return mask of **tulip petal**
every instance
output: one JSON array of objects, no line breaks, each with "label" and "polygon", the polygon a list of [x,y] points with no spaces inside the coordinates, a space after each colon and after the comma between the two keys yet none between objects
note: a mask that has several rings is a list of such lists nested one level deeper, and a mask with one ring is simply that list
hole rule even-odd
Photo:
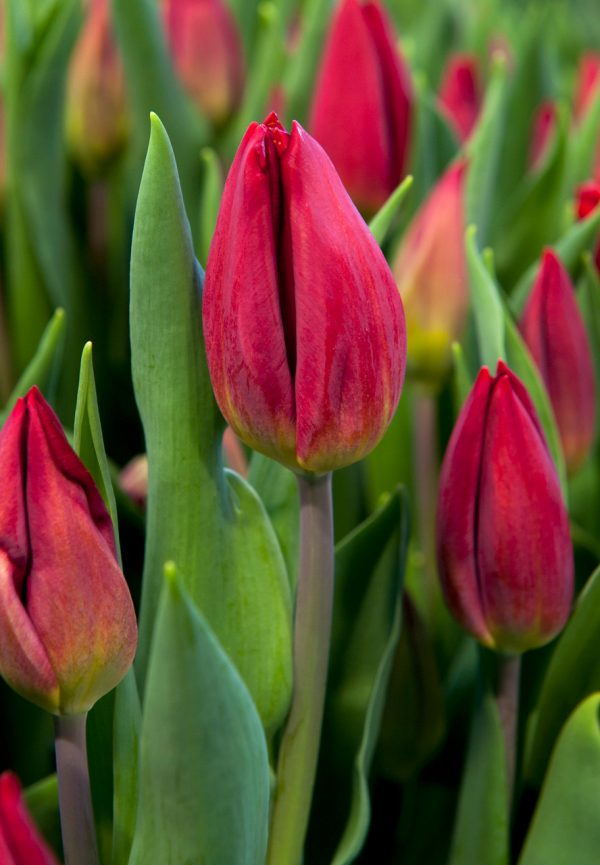
[{"label": "tulip petal", "polygon": [[297,347],[295,390],[297,425],[297,457],[299,465],[310,471],[325,471],[356,460],[371,449],[386,428],[398,402],[404,374],[406,342],[402,304],[386,260],[345,191],[337,173],[321,147],[294,122],[290,143],[281,160],[287,210],[290,215],[296,309]]},{"label": "tulip petal", "polygon": [[56,859],[39,834],[25,806],[19,781],[12,772],[4,772],[0,777],[0,862],[4,865],[57,865]]}]

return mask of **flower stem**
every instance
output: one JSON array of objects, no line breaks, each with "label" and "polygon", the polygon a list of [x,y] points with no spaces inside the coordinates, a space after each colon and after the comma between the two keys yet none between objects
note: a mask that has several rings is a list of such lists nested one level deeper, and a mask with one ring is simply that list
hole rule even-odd
[{"label": "flower stem", "polygon": [[507,787],[509,798],[509,808],[511,804],[515,778],[516,756],[516,747],[518,720],[521,655],[499,655],[498,660],[498,675],[496,693],[496,700],[504,738],[507,770]]},{"label": "flower stem", "polygon": [[413,396],[414,432],[414,455],[416,482],[415,486],[417,526],[421,548],[424,559],[424,608],[430,624],[434,628],[439,600],[439,588],[437,578],[435,555],[435,520],[437,497],[438,473],[437,426],[437,408],[435,395],[417,388]]},{"label": "flower stem", "polygon": [[99,861],[91,796],[86,747],[86,714],[55,717],[55,743],[62,838],[66,865],[98,865]]},{"label": "flower stem", "polygon": [[298,477],[300,500],[300,551],[294,637],[294,687],[292,703],[280,746],[277,771],[277,784],[273,806],[267,865],[297,865],[301,862],[311,803],[319,749],[328,666],[334,583],[333,530],[331,473],[319,478]]}]

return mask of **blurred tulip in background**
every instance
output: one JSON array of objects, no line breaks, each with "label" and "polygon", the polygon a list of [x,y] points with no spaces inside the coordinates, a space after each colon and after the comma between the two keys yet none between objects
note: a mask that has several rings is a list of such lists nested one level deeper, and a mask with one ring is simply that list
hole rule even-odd
[{"label": "blurred tulip in background", "polygon": [[438,99],[442,110],[448,119],[459,140],[463,143],[469,137],[477,121],[481,108],[482,97],[478,79],[478,68],[476,56],[467,54],[457,54],[451,56],[446,66],[440,86]]}]

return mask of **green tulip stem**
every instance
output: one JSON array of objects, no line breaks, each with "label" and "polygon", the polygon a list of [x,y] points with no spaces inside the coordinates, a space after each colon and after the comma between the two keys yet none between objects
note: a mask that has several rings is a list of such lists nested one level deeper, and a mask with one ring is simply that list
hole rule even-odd
[{"label": "green tulip stem", "polygon": [[437,407],[436,395],[418,387],[413,392],[415,486],[417,527],[423,559],[424,594],[424,608],[431,627],[437,630],[436,623],[440,602],[440,590],[437,577],[435,543],[435,526],[438,485]]},{"label": "green tulip stem", "polygon": [[55,716],[55,744],[61,825],[65,865],[98,865],[99,861],[88,768],[86,741],[86,727],[87,713],[81,715],[63,716]]},{"label": "green tulip stem", "polygon": [[507,771],[507,787],[510,804],[512,800],[515,776],[517,742],[521,655],[498,655],[498,673],[496,693],[497,706],[504,739]]},{"label": "green tulip stem", "polygon": [[291,707],[281,741],[278,759],[276,785],[272,814],[267,865],[298,865],[302,861],[304,842],[308,823],[318,757],[326,688],[331,628],[334,581],[333,524],[331,473],[318,478],[298,477],[300,501],[300,551],[294,637],[294,687]]}]

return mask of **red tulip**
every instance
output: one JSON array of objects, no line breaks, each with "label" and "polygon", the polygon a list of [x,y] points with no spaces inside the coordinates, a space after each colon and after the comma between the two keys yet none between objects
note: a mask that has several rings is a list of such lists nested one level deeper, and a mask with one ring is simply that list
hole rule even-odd
[{"label": "red tulip", "polygon": [[112,523],[102,500],[87,470],[68,444],[59,422],[37,389],[33,388],[15,407],[0,433],[0,475],[3,479],[0,515],[0,673],[17,692],[55,714],[82,714],[122,679],[132,662],[137,638],[135,614],[127,586],[116,560]]},{"label": "red tulip", "polygon": [[67,134],[71,151],[84,170],[94,172],[99,170],[123,148],[127,138],[129,121],[126,100],[124,72],[112,32],[109,0],[88,0],[87,17],[79,40],[75,48],[69,72],[66,105]]},{"label": "red tulip", "polygon": [[[579,187],[576,191],[576,215],[578,220],[585,219],[597,207],[600,202],[600,183],[593,181],[589,181]],[[600,271],[600,241],[597,241],[594,256],[594,260],[599,273]]]},{"label": "red tulip", "polygon": [[407,68],[399,52],[391,24],[377,0],[363,3],[358,0],[341,0],[330,28],[314,97],[310,122],[311,132],[328,153],[354,202],[365,214],[371,214],[380,208],[404,176],[409,146],[412,103],[412,89]]},{"label": "red tulip", "polygon": [[575,102],[574,109],[575,119],[580,121],[590,106],[597,93],[597,89],[600,84],[600,54],[593,52],[587,52],[583,56],[580,62],[578,70],[575,92]]},{"label": "red tulip", "polygon": [[404,303],[408,334],[409,368],[419,378],[437,380],[447,372],[451,359],[451,343],[460,337],[465,323],[468,307],[468,283],[464,242],[465,219],[464,214],[464,184],[466,177],[466,163],[461,161],[454,164],[438,182],[408,228],[393,262],[393,272]]},{"label": "red tulip", "polygon": [[185,88],[201,112],[217,124],[225,121],[240,102],[244,81],[244,64],[242,43],[234,17],[223,0],[164,0],[163,12],[166,31],[176,69]]},{"label": "red tulip", "polygon": [[441,471],[437,519],[437,542],[440,576],[447,603],[458,621],[484,645],[506,652],[519,652],[545,644],[561,630],[569,615],[573,589],[573,557],[567,516],[558,478],[531,400],[519,379],[500,360],[495,378],[483,367],[453,429]]},{"label": "red tulip", "polygon": [[584,323],[576,302],[574,290],[567,272],[557,256],[550,248],[544,252],[539,271],[521,319],[520,329],[545,383],[555,414],[568,470],[573,474],[588,454],[594,437],[595,415],[595,379],[592,355]]},{"label": "red tulip", "polygon": [[204,333],[210,374],[219,407],[236,434],[249,445],[295,469],[322,473],[358,460],[374,446],[389,423],[399,398],[405,367],[405,327],[401,300],[383,255],[354,206],[323,149],[295,121],[289,134],[272,114],[262,124],[251,124],[240,146],[227,179],[207,265],[203,302]]},{"label": "red tulip", "polygon": [[552,138],[556,130],[557,118],[557,111],[556,106],[552,101],[547,101],[540,104],[533,119],[533,127],[530,145],[529,162],[529,166],[531,170],[536,170],[540,168],[546,154]]},{"label": "red tulip", "polygon": [[13,773],[6,771],[0,775],[0,862],[4,865],[58,865],[57,860],[40,835],[26,808],[19,781]]},{"label": "red tulip", "polygon": [[478,79],[477,61],[474,56],[466,54],[458,54],[450,57],[443,76],[439,94],[439,102],[441,107],[451,124],[459,140],[463,143],[469,137],[478,119],[482,103]]}]

